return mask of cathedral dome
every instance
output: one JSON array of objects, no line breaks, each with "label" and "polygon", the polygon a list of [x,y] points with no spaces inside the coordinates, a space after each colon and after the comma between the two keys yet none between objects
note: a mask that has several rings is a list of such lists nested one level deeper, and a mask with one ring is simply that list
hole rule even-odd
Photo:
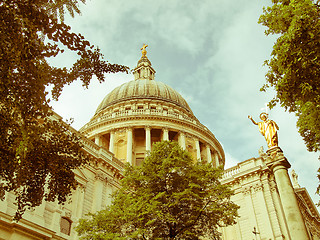
[{"label": "cathedral dome", "polygon": [[134,80],[123,84],[106,95],[100,104],[91,120],[79,130],[98,145],[104,147],[114,154],[115,158],[123,162],[128,162],[133,165],[140,165],[149,152],[152,150],[152,144],[164,140],[178,141],[182,148],[186,150],[192,155],[195,160],[210,162],[215,166],[224,166],[225,157],[223,149],[221,145],[210,130],[205,127],[194,115],[185,99],[175,90],[164,83],[154,80],[155,76],[155,71],[146,55],[145,44],[142,50],[142,56],[137,65],[133,70]]},{"label": "cathedral dome", "polygon": [[135,99],[145,99],[160,100],[172,103],[180,107],[184,108],[187,112],[192,113],[190,108],[186,101],[179,93],[169,86],[161,82],[153,80],[145,79],[137,79],[124,84],[116,88],[105,97],[96,110],[96,114],[97,114],[104,109],[109,106],[118,103]]}]

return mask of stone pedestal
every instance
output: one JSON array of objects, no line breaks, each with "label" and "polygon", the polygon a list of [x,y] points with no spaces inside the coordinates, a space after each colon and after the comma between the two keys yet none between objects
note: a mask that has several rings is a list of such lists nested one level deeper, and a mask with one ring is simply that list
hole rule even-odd
[{"label": "stone pedestal", "polygon": [[274,175],[280,197],[282,206],[288,227],[288,231],[290,235],[290,239],[295,240],[308,240],[309,236],[304,222],[303,217],[300,211],[297,199],[290,179],[288,174],[288,170],[291,166],[290,164],[284,156],[282,151],[279,147],[275,147],[268,150],[267,149],[268,161],[267,165]]}]

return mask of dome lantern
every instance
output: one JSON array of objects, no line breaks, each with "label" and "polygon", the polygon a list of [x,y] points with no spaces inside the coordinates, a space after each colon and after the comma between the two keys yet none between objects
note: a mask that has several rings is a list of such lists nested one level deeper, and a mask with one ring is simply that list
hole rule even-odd
[{"label": "dome lantern", "polygon": [[142,79],[150,80],[154,80],[155,72],[155,70],[151,67],[151,63],[147,57],[146,54],[147,54],[146,47],[149,47],[145,43],[141,49],[142,51],[142,55],[141,59],[138,62],[137,66],[133,71],[133,73],[135,80],[144,80]]}]

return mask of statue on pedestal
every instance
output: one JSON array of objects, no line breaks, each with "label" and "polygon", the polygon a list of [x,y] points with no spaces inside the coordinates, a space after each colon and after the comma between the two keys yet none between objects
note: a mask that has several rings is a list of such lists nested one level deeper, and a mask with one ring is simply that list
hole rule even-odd
[{"label": "statue on pedestal", "polygon": [[292,179],[292,183],[294,188],[300,188],[300,186],[298,182],[298,175],[297,174],[294,170],[293,168],[291,172]]},{"label": "statue on pedestal", "polygon": [[279,128],[277,124],[272,120],[268,119],[268,114],[266,113],[261,113],[260,115],[260,119],[263,121],[256,123],[249,114],[248,118],[252,121],[253,124],[258,125],[259,129],[259,130],[261,133],[265,138],[269,149],[273,147],[277,147],[278,145],[278,139],[277,130],[279,130]]}]

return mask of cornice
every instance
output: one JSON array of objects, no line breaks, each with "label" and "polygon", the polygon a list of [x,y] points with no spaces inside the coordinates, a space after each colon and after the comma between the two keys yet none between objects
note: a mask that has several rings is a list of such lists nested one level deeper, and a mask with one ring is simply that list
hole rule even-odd
[{"label": "cornice", "polygon": [[248,182],[257,180],[258,178],[261,182],[262,181],[261,177],[265,174],[269,174],[271,173],[267,166],[263,165],[260,165],[246,169],[242,169],[241,166],[237,165],[237,166],[225,170],[221,179],[222,184],[234,184],[243,182],[248,181]]},{"label": "cornice", "polygon": [[[127,127],[128,122],[133,120],[136,121],[141,121],[150,120],[155,121],[155,120],[174,123],[188,127],[202,134],[212,141],[219,151],[220,156],[225,162],[225,158],[223,149],[221,145],[214,135],[209,129],[199,122],[196,124],[192,122],[182,119],[169,116],[153,115],[126,115],[128,116],[124,116],[113,118],[107,119],[103,121],[95,122],[86,128],[82,128],[82,134],[86,134],[100,128],[102,128],[105,126],[110,126],[110,128],[113,124],[118,123],[124,122]],[[145,124],[140,125],[144,127]],[[157,126],[156,122],[154,125]],[[153,125],[149,124],[147,124],[151,126]]]}]

